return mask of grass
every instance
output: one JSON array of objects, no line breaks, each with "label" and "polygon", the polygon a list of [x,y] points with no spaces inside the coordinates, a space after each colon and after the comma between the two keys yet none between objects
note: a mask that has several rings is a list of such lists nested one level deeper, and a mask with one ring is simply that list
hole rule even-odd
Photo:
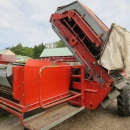
[{"label": "grass", "polygon": [[0,118],[0,122],[8,119],[14,117],[14,115],[7,115],[9,116],[5,116]]}]

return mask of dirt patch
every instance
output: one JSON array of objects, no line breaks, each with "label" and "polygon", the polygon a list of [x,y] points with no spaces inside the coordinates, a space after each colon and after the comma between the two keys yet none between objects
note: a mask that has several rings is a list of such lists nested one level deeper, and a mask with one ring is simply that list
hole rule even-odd
[{"label": "dirt patch", "polygon": [[[123,117],[118,114],[117,110],[116,101],[114,101],[110,106],[105,109],[104,109],[101,107],[100,107],[94,111],[91,111],[86,109],[72,117],[58,125],[51,129],[52,130],[129,130],[130,117]],[[0,130],[21,130],[25,129],[20,125],[19,119],[16,117],[12,117],[10,118],[5,120],[1,122],[0,123]]]}]

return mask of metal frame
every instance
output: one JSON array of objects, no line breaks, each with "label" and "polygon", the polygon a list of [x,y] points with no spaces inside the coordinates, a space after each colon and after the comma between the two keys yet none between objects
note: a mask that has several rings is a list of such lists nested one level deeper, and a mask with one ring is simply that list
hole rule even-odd
[{"label": "metal frame", "polygon": [[[68,39],[68,44],[69,44],[72,49],[73,47],[74,52],[71,52],[75,54],[76,54],[85,66],[87,72],[87,69],[89,69],[88,73],[95,78],[98,82],[102,82],[102,83],[107,81],[108,82],[111,84],[112,83],[112,79],[111,78],[97,62],[91,53],[88,48],[86,48],[83,42],[83,39],[85,38],[81,39],[79,38],[78,34],[75,33],[73,29],[73,27],[70,27],[67,22],[67,24],[69,28],[72,32],[74,32],[73,34],[62,24],[60,20],[62,19],[63,20],[67,17],[69,18],[67,19],[72,18],[75,22],[75,24],[80,25],[80,29],[84,32],[85,36],[84,37],[89,37],[93,45],[94,44],[98,44],[98,46],[102,45],[102,43],[100,39],[97,35],[95,35],[92,29],[88,27],[80,15],[73,11],[67,11],[62,14],[53,14],[51,17],[50,21],[54,24],[61,35],[64,39]],[[89,33],[85,31],[88,29],[89,31]]]},{"label": "metal frame", "polygon": [[[29,98],[26,96],[19,96],[22,95],[23,95],[24,91],[23,92],[25,86],[26,85],[20,84],[24,82],[25,82],[23,76],[24,78],[24,74],[26,74],[26,71],[23,69],[27,67],[19,67],[17,66],[13,67],[13,73],[14,77],[18,75],[18,77],[17,78],[23,78],[19,80],[18,81],[18,82],[22,82],[20,83],[15,82],[17,83],[16,84],[14,83],[12,87],[13,91],[17,93],[19,93],[19,95],[16,94],[15,99],[16,99],[20,102],[19,103],[15,103],[15,102],[10,100],[3,97],[0,97],[0,107],[4,109],[17,116],[20,120],[22,125],[24,125],[24,119],[23,121],[24,113],[25,113],[36,109],[42,107],[44,109],[49,108],[55,106],[64,102],[66,102],[70,101],[74,99],[80,98],[82,102],[78,104],[80,105],[78,106],[84,106],[84,95],[83,91],[84,87],[83,85],[84,79],[84,67],[82,65],[76,66],[63,65],[61,66],[54,66],[40,67],[39,70],[39,75],[38,73],[39,81],[39,86],[37,86],[37,88],[39,91],[39,98],[38,102],[34,102],[30,104],[26,105],[24,105],[24,102],[25,98]],[[72,69],[73,68],[77,68],[81,69],[81,75],[77,78],[81,78],[81,92],[79,93],[72,91],[71,90],[65,93],[62,93],[58,95],[50,97],[50,98],[43,100],[41,97],[42,93],[40,84],[42,81],[42,76],[44,75],[44,71],[49,68],[49,71],[52,67],[52,69],[61,68],[66,68],[68,67]],[[18,87],[16,86],[20,86],[17,88],[19,90],[16,90],[16,88],[13,88],[14,87]],[[16,82],[17,80],[18,79],[14,78],[13,78]],[[75,77],[75,75],[72,75],[72,77]],[[46,61],[42,61],[40,62],[44,62]],[[22,88],[23,90],[20,89]],[[49,63],[51,63],[50,61]]]},{"label": "metal frame", "polygon": [[107,36],[107,34],[109,30],[107,26],[95,15],[93,11],[78,1],[76,1],[74,2],[64,6],[58,7],[55,13],[56,14],[61,14],[65,12],[66,11],[73,10],[77,12],[79,12],[77,13],[81,15],[84,20],[92,29],[93,30],[95,31],[97,35],[99,35],[103,33],[104,34],[101,38],[104,42]]},{"label": "metal frame", "polygon": [[[52,27],[53,29],[61,39],[67,46],[80,63],[84,65],[85,70],[89,75],[89,76],[85,81],[84,85],[85,89],[85,98],[84,103],[86,108],[91,109],[96,109],[103,100],[111,90],[112,88],[113,79],[108,74],[97,61],[98,60],[99,53],[97,57],[93,55],[90,49],[84,44],[86,44],[84,40],[85,38],[89,40],[89,41],[91,45],[95,46],[95,50],[99,50],[100,53],[100,46],[101,47],[103,43],[101,39],[104,35],[104,34],[103,30],[98,36],[95,32],[90,25],[91,24],[86,23],[86,19],[84,19],[84,18],[86,14],[82,14],[82,15],[78,12],[80,9],[77,11],[77,7],[74,11],[73,8],[70,10],[67,8],[72,5],[68,5],[58,9],[55,13],[51,15],[50,22],[52,23]],[[74,87],[79,90],[80,90],[80,84],[76,83],[75,82]],[[77,26],[80,30],[76,31],[75,27]],[[84,36],[80,37],[80,33],[81,31]],[[108,29],[104,28],[107,34]],[[90,17],[93,17],[92,13]],[[94,26],[98,26],[97,24]],[[105,27],[104,25],[101,27]],[[58,10],[63,10],[61,11]]]},{"label": "metal frame", "polygon": [[[28,60],[24,67],[20,65],[13,67],[13,79],[12,92],[8,93],[9,91],[5,89],[5,91],[3,86],[0,87],[0,93],[5,92],[8,94],[12,93],[12,97],[17,100],[17,104],[15,101],[7,99],[6,96],[0,97],[0,107],[10,112],[18,117],[23,125],[27,127],[24,123],[24,113],[34,110],[38,108],[42,108],[44,109],[56,106],[59,104],[66,102],[70,103],[70,104],[79,106],[82,108],[77,111],[68,115],[44,128],[45,129],[52,127],[57,124],[66,119],[70,117],[81,110],[85,108],[92,109],[90,110],[96,109],[106,96],[111,90],[113,81],[112,79],[100,65],[97,61],[99,54],[96,57],[94,52],[86,45],[90,43],[95,50],[100,52],[100,48],[107,35],[108,29],[96,16],[92,11],[80,3],[81,2],[76,1],[76,2],[58,8],[55,14],[52,14],[50,20],[53,29],[72,52],[76,58],[82,65],[76,66],[70,66],[63,63],[57,62],[52,62],[40,60]],[[71,69],[75,69],[74,68],[79,70],[81,72],[78,74],[72,73]],[[72,82],[71,90],[69,84],[70,84],[71,79],[75,79]],[[89,75],[86,79],[85,77],[86,72]],[[57,78],[62,77],[62,82]],[[69,21],[73,20],[73,26]],[[1,64],[8,64],[5,62],[1,62]],[[89,40],[86,44],[85,40]],[[83,37],[79,34],[82,33]],[[76,26],[78,30],[75,29]]]}]

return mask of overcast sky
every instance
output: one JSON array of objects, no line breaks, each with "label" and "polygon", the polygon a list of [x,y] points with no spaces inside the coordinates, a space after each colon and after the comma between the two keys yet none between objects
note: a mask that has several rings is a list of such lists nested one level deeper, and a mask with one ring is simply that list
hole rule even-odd
[{"label": "overcast sky", "polygon": [[[14,46],[21,42],[23,46],[27,46],[32,47],[43,42],[44,44],[56,41],[60,39],[58,37],[52,29],[50,22],[49,24],[49,19],[52,13],[54,13],[57,7],[65,5],[70,3],[74,1],[75,0],[0,0],[0,50],[2,50],[8,47]],[[82,3],[94,11],[94,12],[109,28],[111,24],[112,23],[116,23],[130,30],[130,0],[80,0],[81,4]]]}]

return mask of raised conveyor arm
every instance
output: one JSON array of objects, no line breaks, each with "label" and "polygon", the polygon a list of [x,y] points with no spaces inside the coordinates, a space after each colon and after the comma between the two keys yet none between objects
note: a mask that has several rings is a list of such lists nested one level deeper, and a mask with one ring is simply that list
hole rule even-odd
[{"label": "raised conveyor arm", "polygon": [[52,27],[53,29],[61,39],[67,46],[78,60],[80,63],[84,64],[86,72],[88,75],[87,79],[92,79],[97,81],[100,83],[106,83],[106,81],[109,85],[112,81],[110,77],[105,71],[98,63],[100,53],[100,49],[106,37],[109,30],[108,29],[96,16],[90,9],[80,3],[81,2],[76,1],[68,5],[60,7],[58,7],[56,11],[51,17],[50,22],[52,23]]}]

